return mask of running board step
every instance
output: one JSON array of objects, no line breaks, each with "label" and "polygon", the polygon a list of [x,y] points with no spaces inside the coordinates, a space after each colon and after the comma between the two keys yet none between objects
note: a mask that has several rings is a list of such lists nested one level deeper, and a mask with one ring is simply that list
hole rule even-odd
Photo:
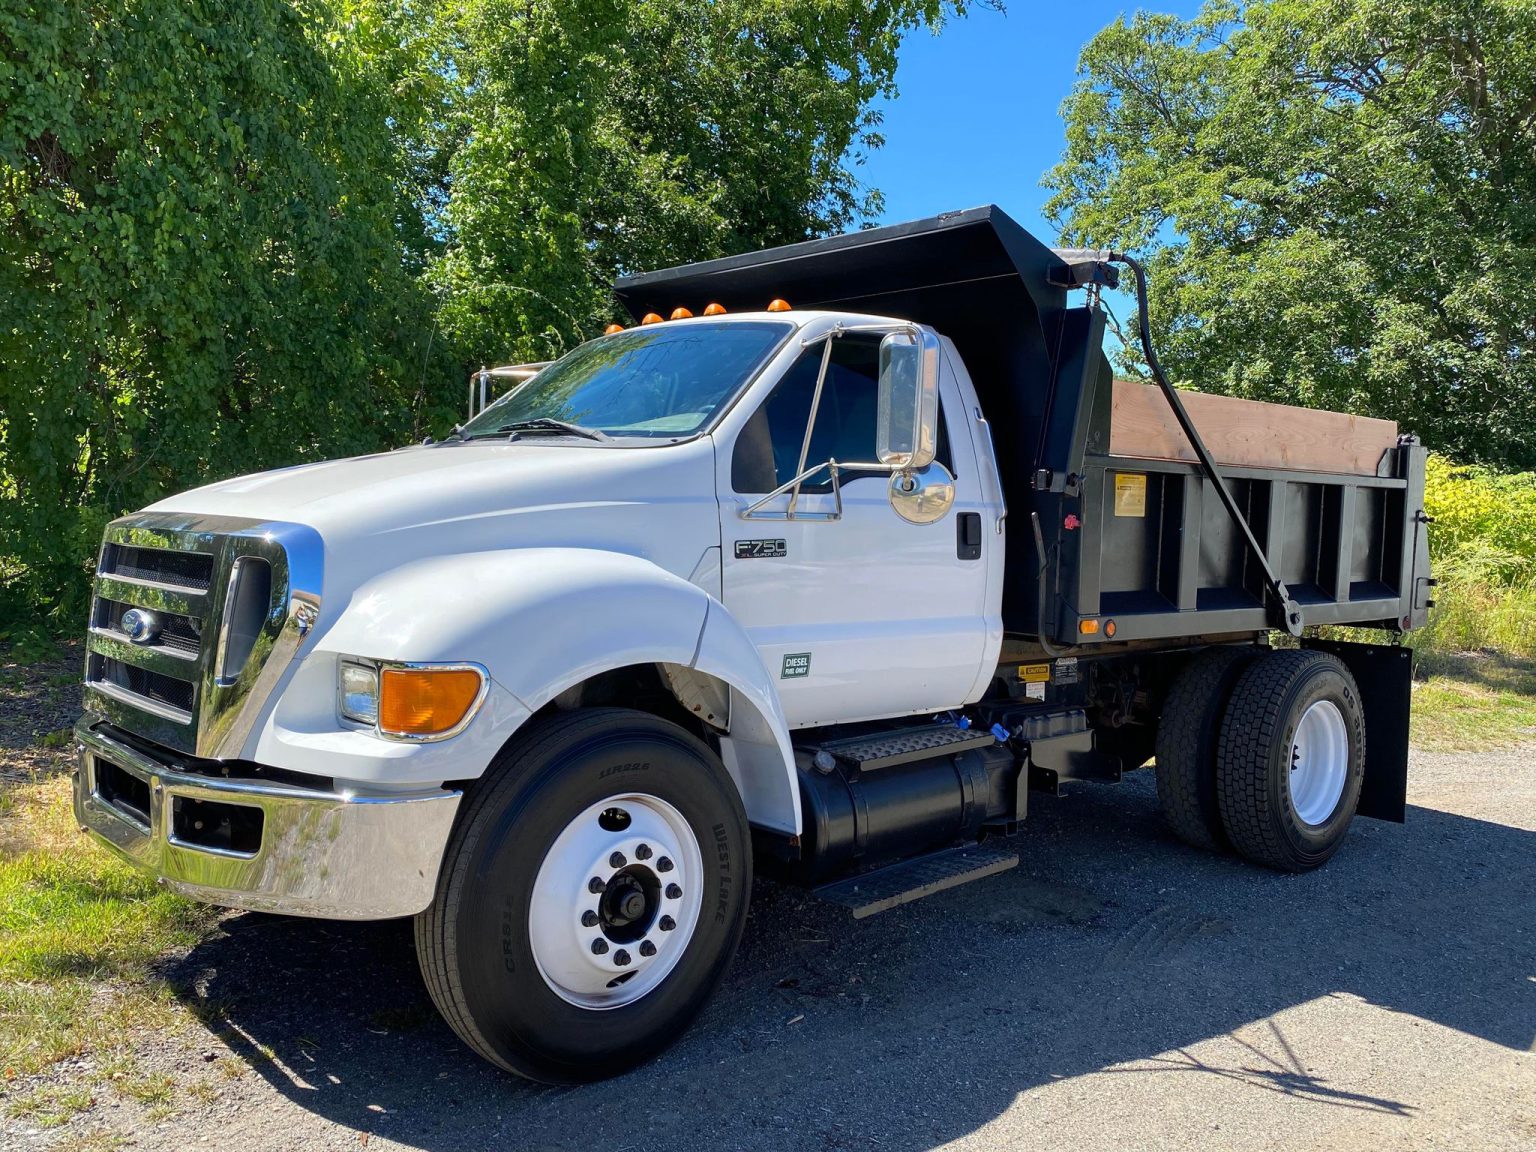
[{"label": "running board step", "polygon": [[822,886],[813,891],[817,897],[850,909],[854,919],[861,919],[932,894],[1011,869],[1019,864],[1019,855],[1011,849],[988,844],[953,848],[885,867],[868,873]]},{"label": "running board step", "polygon": [[868,771],[891,767],[940,755],[951,755],[967,749],[996,743],[996,737],[987,729],[964,729],[949,725],[924,725],[863,736],[824,741],[811,746],[863,771]]}]

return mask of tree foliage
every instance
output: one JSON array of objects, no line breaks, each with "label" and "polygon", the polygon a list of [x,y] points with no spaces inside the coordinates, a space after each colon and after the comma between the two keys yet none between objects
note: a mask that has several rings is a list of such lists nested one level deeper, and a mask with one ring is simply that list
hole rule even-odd
[{"label": "tree foliage", "polygon": [[0,10],[0,602],[75,610],[104,520],[199,482],[266,467],[390,446],[452,419],[466,369],[483,361],[551,356],[594,333],[611,307],[606,288],[614,273],[805,238],[853,224],[879,204],[855,173],[861,154],[880,144],[872,98],[891,91],[901,35],[964,9],[954,0],[234,0],[9,0]]},{"label": "tree foliage", "polygon": [[1155,334],[1170,373],[1200,388],[1390,417],[1455,458],[1521,468],[1536,466],[1536,100],[1536,6],[1522,0],[1217,0],[1191,21],[1146,13],[1104,29],[1082,52],[1079,80],[1064,106],[1069,146],[1046,182],[1054,194],[1048,207],[1071,242],[1141,250],[1149,256]]},{"label": "tree foliage", "polygon": [[368,450],[422,418],[421,378],[430,302],[403,262],[396,232],[402,218],[385,98],[363,59],[339,49],[339,29],[328,10],[276,0],[35,0],[0,10],[0,415],[0,557],[11,557],[34,605],[63,590],[76,593],[106,518],[201,480],[341,452]]},{"label": "tree foliage", "polygon": [[893,91],[897,47],[904,32],[920,26],[935,28],[965,5],[941,0],[716,0],[467,0],[442,10],[438,66],[461,80],[454,113],[462,142],[452,152],[442,220],[449,239],[429,278],[442,301],[443,333],[464,356],[537,359],[552,356],[588,335],[611,314],[608,286],[616,274],[810,238],[847,227],[879,209],[878,194],[860,185],[855,168],[865,151],[880,144],[873,98]]}]

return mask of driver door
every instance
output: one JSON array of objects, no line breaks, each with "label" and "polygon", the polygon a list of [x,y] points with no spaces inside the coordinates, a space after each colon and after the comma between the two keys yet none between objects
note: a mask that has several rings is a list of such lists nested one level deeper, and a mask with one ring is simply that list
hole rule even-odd
[{"label": "driver door", "polygon": [[[972,444],[962,436],[952,446],[947,429],[966,427],[955,384],[941,369],[938,453],[934,465],[955,473],[956,501],[937,521],[918,525],[901,517],[891,504],[889,469],[843,471],[839,501],[825,469],[803,484],[791,517],[787,492],[746,517],[742,514],[797,474],[823,353],[818,342],[803,351],[739,431],[727,459],[721,458],[722,594],[725,605],[747,630],[777,684],[787,721],[795,727],[944,710],[973,699],[987,640],[987,549],[1000,547],[1000,535],[964,531],[961,515],[986,516]],[[880,333],[851,333],[835,337],[805,459],[808,466],[826,461],[875,462]]]}]

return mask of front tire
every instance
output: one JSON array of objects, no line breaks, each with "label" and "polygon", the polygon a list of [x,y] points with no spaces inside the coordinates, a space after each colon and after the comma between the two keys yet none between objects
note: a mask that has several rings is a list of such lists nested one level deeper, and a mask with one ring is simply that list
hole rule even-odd
[{"label": "front tire", "polygon": [[1354,816],[1363,784],[1365,728],[1358,687],[1348,669],[1334,656],[1317,651],[1291,650],[1272,652],[1251,663],[1234,686],[1223,722],[1217,756],[1217,796],[1224,830],[1236,851],[1251,861],[1284,871],[1300,872],[1322,865],[1338,850]]},{"label": "front tire", "polygon": [[546,1083],[577,1083],[611,1076],[646,1061],[676,1039],[694,1018],[730,965],[744,925],[751,879],[749,829],[736,788],[707,746],[676,725],[641,712],[606,708],[562,714],[539,724],[505,750],[470,799],[446,850],[433,905],[415,919],[418,958],[431,996],[448,1023],[472,1049],[504,1069]]}]

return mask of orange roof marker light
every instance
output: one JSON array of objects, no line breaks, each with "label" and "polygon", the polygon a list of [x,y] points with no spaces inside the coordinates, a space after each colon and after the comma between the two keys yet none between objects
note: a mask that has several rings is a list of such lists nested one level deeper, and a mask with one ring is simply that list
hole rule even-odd
[{"label": "orange roof marker light", "polygon": [[703,314],[705,316],[714,316],[726,314],[727,309],[719,303],[713,302],[705,307]]},{"label": "orange roof marker light", "polygon": [[767,305],[767,312],[783,312],[790,311],[791,307],[789,303],[781,298],[775,298]]},{"label": "orange roof marker light", "polygon": [[694,314],[690,310],[685,307],[679,306],[672,311],[669,318],[671,320],[676,320],[692,318]]},{"label": "orange roof marker light", "polygon": [[641,325],[649,325],[663,322],[663,318],[658,313],[650,312],[645,315],[641,321]]},{"label": "orange roof marker light", "polygon": [[616,323],[610,323],[604,330],[604,335],[610,335],[621,332],[626,330],[624,326]]}]

